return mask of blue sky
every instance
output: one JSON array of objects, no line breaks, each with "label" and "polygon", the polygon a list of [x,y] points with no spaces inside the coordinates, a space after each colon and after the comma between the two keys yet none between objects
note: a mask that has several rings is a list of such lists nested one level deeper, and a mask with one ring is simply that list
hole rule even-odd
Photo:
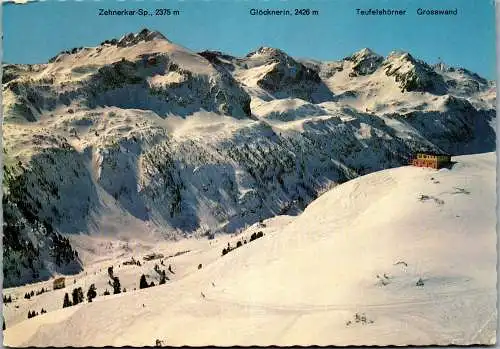
[{"label": "blue sky", "polygon": [[[392,50],[404,50],[430,63],[436,63],[440,57],[447,64],[464,67],[490,79],[495,79],[495,14],[493,0],[420,0],[416,1],[394,0],[332,0],[244,1],[240,0],[126,1],[103,0],[98,2],[87,0],[80,2],[71,1],[63,2],[49,0],[25,5],[3,4],[4,62],[13,63],[43,63],[62,50],[83,46],[94,46],[107,39],[118,37],[128,32],[135,32],[145,27],[160,31],[171,40],[193,50],[215,49],[239,56],[244,55],[261,46],[277,47],[295,57],[328,60],[340,59],[364,47],[368,47],[385,56]],[[97,15],[99,8],[126,9],[143,8],[149,9],[160,8],[180,9],[182,15],[163,17],[105,17]],[[320,15],[307,17],[258,17],[248,15],[251,8],[291,9],[298,8],[308,8],[320,10]],[[356,15],[355,8],[399,8],[408,10],[408,15],[400,17],[374,16],[369,17]],[[459,16],[441,17],[416,16],[417,8],[458,8]]]}]

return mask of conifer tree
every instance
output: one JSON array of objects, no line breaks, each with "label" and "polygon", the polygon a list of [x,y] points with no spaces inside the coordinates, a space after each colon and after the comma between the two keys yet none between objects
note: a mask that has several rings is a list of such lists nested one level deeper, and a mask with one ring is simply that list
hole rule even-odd
[{"label": "conifer tree", "polygon": [[72,305],[70,300],[69,297],[68,293],[65,293],[63,304],[63,308],[68,307]]},{"label": "conifer tree", "polygon": [[87,298],[88,302],[92,302],[92,301],[97,295],[95,284],[91,284],[87,293]]},{"label": "conifer tree", "polygon": [[84,300],[84,295],[82,287],[79,287],[78,290],[78,295],[79,303],[82,303]]},{"label": "conifer tree", "polygon": [[148,288],[149,286],[146,280],[146,278],[144,274],[142,274],[140,280],[140,289]]},{"label": "conifer tree", "polygon": [[118,277],[114,277],[113,280],[113,294],[117,294],[121,293],[121,287],[120,282]]},{"label": "conifer tree", "polygon": [[83,302],[84,298],[83,291],[81,287],[77,287],[79,288],[73,289],[72,295],[73,301],[73,305],[76,305],[82,302]]}]

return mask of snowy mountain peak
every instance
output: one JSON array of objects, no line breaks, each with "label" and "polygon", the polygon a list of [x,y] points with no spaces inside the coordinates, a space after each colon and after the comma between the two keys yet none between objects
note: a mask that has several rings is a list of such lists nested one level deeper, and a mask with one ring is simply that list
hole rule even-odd
[{"label": "snowy mountain peak", "polygon": [[[136,33],[130,33],[123,36],[119,39],[109,39],[102,42],[98,46],[93,49],[101,50],[106,47],[113,46],[122,47],[131,47],[141,42],[147,42],[155,40],[160,40],[170,44],[171,42],[164,35],[157,31],[152,31],[144,27],[140,32]],[[71,49],[61,51],[55,56],[49,59],[49,63],[53,63],[57,61],[61,56],[68,55],[73,55],[81,52],[85,49],[91,49],[93,48],[76,47]]]},{"label": "snowy mountain peak", "polygon": [[164,35],[157,31],[152,31],[144,27],[140,32],[136,33],[130,33],[123,36],[116,43],[118,47],[127,47],[132,46],[142,41],[163,40],[170,42]]},{"label": "snowy mountain peak", "polygon": [[419,92],[427,92],[439,95],[447,94],[447,86],[442,76],[435,72],[433,68],[426,63],[413,57],[410,53],[402,51],[392,51],[382,64],[383,67],[387,76],[393,76],[396,82],[399,86],[402,92],[418,91]]},{"label": "snowy mountain peak", "polygon": [[383,57],[377,54],[367,47],[361,50],[346,58],[346,60],[353,62],[351,77],[356,76],[363,75],[367,75],[372,73],[379,68],[383,60]]},{"label": "snowy mountain peak", "polygon": [[256,50],[247,54],[246,58],[251,61],[250,65],[254,65],[257,61],[259,65],[262,63],[266,64],[273,63],[277,63],[289,65],[294,65],[298,63],[293,58],[285,52],[281,50],[276,48],[268,47],[263,46]]},{"label": "snowy mountain peak", "polygon": [[278,49],[267,47],[260,47],[259,49],[248,54],[242,61],[248,71],[242,76],[247,85],[255,85],[264,90],[275,98],[298,98],[316,103],[331,100],[333,96],[331,92],[323,83],[317,71],[306,66],[293,58],[283,51]]},{"label": "snowy mountain peak", "polygon": [[482,77],[475,73],[470,71],[467,69],[459,67],[453,67],[446,64],[442,62],[441,62],[434,64],[432,67],[438,72],[445,74],[454,74],[466,78],[474,80],[482,84],[487,84],[488,80]]},{"label": "snowy mountain peak", "polygon": [[262,46],[256,50],[248,54],[247,57],[251,57],[257,55],[263,55],[271,57],[280,57],[287,56],[287,55],[284,51],[275,48]]},{"label": "snowy mountain peak", "polygon": [[413,55],[412,57],[411,54],[405,51],[399,50],[394,50],[389,53],[387,57],[387,60],[395,60],[397,59],[414,61]]},{"label": "snowy mountain peak", "polygon": [[357,60],[363,59],[370,56],[373,56],[382,57],[369,48],[364,48],[356,52],[349,57],[350,59]]}]

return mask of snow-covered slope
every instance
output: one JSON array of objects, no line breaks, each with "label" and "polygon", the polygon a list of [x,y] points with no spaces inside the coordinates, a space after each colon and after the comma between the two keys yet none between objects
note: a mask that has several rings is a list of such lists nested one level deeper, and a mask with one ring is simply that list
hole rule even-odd
[{"label": "snow-covered slope", "polygon": [[[448,151],[454,155],[495,151],[495,85],[464,69],[429,65],[405,53],[396,53],[384,58],[366,48],[336,63],[296,60],[279,49],[263,47],[241,58],[214,51],[196,53],[171,42],[160,33],[146,30],[107,41],[94,48],[76,48],[59,54],[44,65],[5,65],[3,78],[4,124],[3,129],[5,162],[4,193],[6,247],[4,257],[5,285],[12,286],[65,273],[77,272],[86,265],[72,248],[72,239],[80,234],[101,237],[161,239],[218,232],[232,233],[263,219],[283,214],[297,215],[326,189],[361,175],[406,164],[416,150]],[[55,251],[44,255],[45,246]]]},{"label": "snow-covered slope", "polygon": [[[328,191],[313,202],[297,217],[277,217],[254,226],[240,235],[213,240],[183,240],[171,246],[170,250],[192,249],[189,253],[168,260],[180,275],[160,286],[113,296],[102,296],[102,286],[98,285],[98,297],[92,302],[60,310],[64,289],[35,297],[32,301],[15,300],[6,307],[7,325],[5,344],[11,346],[149,346],[158,340],[167,345],[384,345],[494,344],[496,332],[496,276],[495,153],[453,157],[455,163],[451,169],[434,170],[411,167],[403,167],[377,172],[351,180]],[[43,307],[55,310],[22,322],[14,318],[15,306],[27,302],[29,306]],[[137,269],[134,283],[130,285],[130,270],[116,267],[117,263],[130,258],[131,252],[107,262],[115,264],[115,274],[122,278],[128,290],[137,287],[141,270]],[[223,256],[220,251],[229,243],[233,246],[259,229],[265,233],[263,237],[247,243]],[[77,286],[108,279],[104,270],[88,276],[79,275]],[[6,289],[7,294],[23,293],[25,289]],[[156,261],[145,263],[142,268],[151,270]]]}]

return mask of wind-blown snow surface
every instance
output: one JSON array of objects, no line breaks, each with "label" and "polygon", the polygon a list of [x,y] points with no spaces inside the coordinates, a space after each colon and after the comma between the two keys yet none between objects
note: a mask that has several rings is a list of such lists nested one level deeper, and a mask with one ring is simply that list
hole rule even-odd
[{"label": "wind-blown snow surface", "polygon": [[[7,326],[4,343],[9,346],[60,346],[151,345],[158,339],[169,345],[309,345],[413,344],[417,345],[494,343],[496,327],[496,274],[495,153],[454,157],[453,169],[434,170],[412,167],[404,167],[375,172],[338,185],[315,200],[297,217],[277,217],[251,228],[240,236],[229,239],[231,246],[257,229],[266,232],[263,237],[221,256],[221,250],[229,240],[184,240],[169,248],[178,249],[191,243],[192,252],[171,259],[171,263],[179,263],[178,270],[190,271],[164,285],[104,298],[98,285],[99,296],[93,303],[57,310],[20,323],[9,317],[18,301],[6,306]],[[35,297],[38,307],[49,303],[61,308],[64,289]],[[86,285],[95,280],[79,275],[79,283]],[[121,259],[115,256],[115,274],[123,276],[116,265]],[[355,322],[356,313],[367,321]],[[6,289],[8,295],[19,289]],[[196,269],[197,263],[204,263],[201,269]],[[420,278],[424,286],[416,285]]]}]

